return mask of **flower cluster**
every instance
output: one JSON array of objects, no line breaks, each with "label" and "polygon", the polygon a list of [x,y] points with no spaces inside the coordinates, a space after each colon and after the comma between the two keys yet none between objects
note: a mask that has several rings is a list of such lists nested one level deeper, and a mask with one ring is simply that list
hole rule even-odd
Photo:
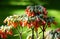
[{"label": "flower cluster", "polygon": [[25,11],[26,11],[26,14],[29,19],[28,22],[30,21],[30,23],[27,23],[29,27],[31,26],[35,26],[33,27],[38,28],[40,26],[45,26],[47,24],[49,28],[51,24],[51,23],[56,24],[55,19],[54,21],[54,17],[49,17],[47,16],[48,12],[47,12],[46,8],[45,8],[42,6],[28,6]]},{"label": "flower cluster", "polygon": [[19,17],[21,16],[15,15],[7,17],[4,21],[5,24],[6,22],[9,27],[10,25],[14,27],[15,29],[19,24],[20,18]]},{"label": "flower cluster", "polygon": [[47,15],[47,13],[46,8],[45,8],[42,6],[28,6],[25,11],[26,11],[26,13],[28,17],[37,15],[42,14]]},{"label": "flower cluster", "polygon": [[[55,29],[57,30],[52,30],[45,32],[46,36],[46,39],[60,39],[60,28]],[[48,33],[47,34],[47,32],[48,32]]]},{"label": "flower cluster", "polygon": [[38,27],[43,25],[44,26],[47,24],[50,28],[51,23],[56,24],[55,20],[54,22],[54,17],[49,17],[47,16],[47,12],[46,8],[45,8],[42,6],[28,6],[25,11],[26,11],[26,15],[20,15],[22,16],[15,15],[7,17],[4,21],[5,24],[7,21],[7,25],[11,25],[15,27],[15,29],[18,25],[23,26],[28,26],[29,28],[33,26],[37,29]]},{"label": "flower cluster", "polygon": [[0,34],[1,38],[5,38],[3,39],[7,38],[7,35],[12,35],[12,29],[11,31],[12,27],[13,26],[9,26],[5,25],[4,27],[3,24],[0,28]]},{"label": "flower cluster", "polygon": [[47,12],[46,8],[45,8],[42,6],[28,6],[25,11],[27,12],[23,15],[19,16],[20,15],[15,15],[7,17],[4,21],[4,23],[7,23],[7,26],[1,26],[0,29],[0,34],[2,38],[5,38],[7,34],[13,35],[12,34],[10,30],[14,27],[15,28],[18,26],[25,27],[23,26],[28,26],[30,28],[34,27],[35,30],[38,30],[38,27],[42,27],[41,26],[45,28],[41,30],[43,31],[44,30],[45,30],[46,25],[49,27],[51,27],[52,22],[53,24],[57,24],[56,23],[54,19],[54,17],[49,17],[47,16],[48,12]]}]

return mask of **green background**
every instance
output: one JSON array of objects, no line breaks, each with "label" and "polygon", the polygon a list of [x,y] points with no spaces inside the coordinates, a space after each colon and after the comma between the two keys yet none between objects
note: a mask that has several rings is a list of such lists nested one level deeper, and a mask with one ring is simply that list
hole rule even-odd
[{"label": "green background", "polygon": [[[49,16],[54,16],[57,23],[56,27],[55,25],[52,25],[52,27],[47,29],[53,29],[60,28],[60,0],[0,0],[0,26],[3,25],[5,25],[3,22],[4,19],[8,16],[16,14],[16,15],[20,15],[25,13],[25,10],[28,5],[41,5],[45,7],[46,9],[47,7],[48,15]],[[19,39],[19,37],[17,36],[8,36],[8,39]],[[27,33],[23,35],[23,39],[26,39],[26,36],[30,33]],[[14,30],[13,29],[14,33],[18,33],[19,32],[15,32],[18,30]],[[28,29],[24,28],[24,32],[25,31]]]}]

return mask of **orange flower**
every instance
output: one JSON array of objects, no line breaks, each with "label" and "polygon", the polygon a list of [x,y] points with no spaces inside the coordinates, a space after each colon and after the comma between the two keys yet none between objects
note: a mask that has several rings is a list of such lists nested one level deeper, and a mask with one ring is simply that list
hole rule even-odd
[{"label": "orange flower", "polygon": [[18,25],[18,22],[13,22],[12,24],[15,29]]},{"label": "orange flower", "polygon": [[36,21],[35,29],[38,29],[39,25],[38,21],[37,23]]},{"label": "orange flower", "polygon": [[[1,38],[6,39],[7,38],[7,35],[12,35],[12,31],[9,28],[8,26],[4,26],[4,27],[2,26],[3,28],[0,29],[0,36],[1,36]],[[9,31],[10,30],[10,31]]]},{"label": "orange flower", "polygon": [[31,12],[31,16],[35,16],[34,12]]},{"label": "orange flower", "polygon": [[11,25],[11,21],[9,19],[7,24],[8,26]]},{"label": "orange flower", "polygon": [[32,15],[30,12],[26,15],[29,17]]},{"label": "orange flower", "polygon": [[46,8],[43,8],[43,11],[44,15],[48,15],[47,14]]},{"label": "orange flower", "polygon": [[25,20],[22,25],[22,26],[26,26],[27,25],[27,21]]},{"label": "orange flower", "polygon": [[45,18],[47,18],[47,16],[45,15],[42,16]]},{"label": "orange flower", "polygon": [[27,9],[25,11],[27,15],[30,11],[28,10],[30,9]]},{"label": "orange flower", "polygon": [[42,25],[46,25],[46,23],[43,19],[42,21]]},{"label": "orange flower", "polygon": [[47,23],[48,27],[51,27],[51,23],[49,23],[51,22]]},{"label": "orange flower", "polygon": [[3,34],[4,33],[1,29],[0,32],[0,34]]},{"label": "orange flower", "polygon": [[22,26],[22,21],[19,22],[20,26]]},{"label": "orange flower", "polygon": [[12,35],[12,30],[8,31],[6,31],[6,34]]},{"label": "orange flower", "polygon": [[40,19],[38,18],[35,19],[37,20],[35,21],[40,22]]},{"label": "orange flower", "polygon": [[60,28],[57,28],[56,31],[59,32],[60,32]]},{"label": "orange flower", "polygon": [[31,24],[29,23],[27,24],[28,28],[31,28]]},{"label": "orange flower", "polygon": [[28,14],[28,9],[25,10],[26,14]]},{"label": "orange flower", "polygon": [[3,33],[5,34],[1,34],[1,38],[6,39],[7,38],[7,34]]},{"label": "orange flower", "polygon": [[28,17],[36,15],[33,13],[35,12],[31,12],[29,11],[31,10],[27,9],[25,10]]},{"label": "orange flower", "polygon": [[39,26],[39,23],[36,21],[32,21],[30,25],[30,27],[35,26],[33,27],[37,30]]},{"label": "orange flower", "polygon": [[57,24],[55,21],[52,23],[56,25]]}]

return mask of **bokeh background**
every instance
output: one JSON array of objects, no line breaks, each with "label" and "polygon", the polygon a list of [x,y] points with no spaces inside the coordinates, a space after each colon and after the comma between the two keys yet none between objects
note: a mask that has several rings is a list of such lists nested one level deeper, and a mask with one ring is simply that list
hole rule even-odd
[{"label": "bokeh background", "polygon": [[[52,24],[52,27],[47,29],[53,29],[60,28],[60,0],[0,0],[0,27],[1,25],[5,25],[3,22],[3,20],[8,16],[16,14],[14,15],[20,15],[25,13],[25,10],[28,5],[41,5],[45,7],[46,9],[47,7],[48,15],[49,16],[54,16],[57,23],[57,25],[56,26]],[[19,39],[19,38],[18,34],[17,36],[8,36],[8,39]],[[23,39],[26,39],[26,36],[29,34],[27,33],[23,35]],[[18,30],[14,30],[14,33],[18,33],[16,31]],[[24,28],[24,31],[28,29]]]}]

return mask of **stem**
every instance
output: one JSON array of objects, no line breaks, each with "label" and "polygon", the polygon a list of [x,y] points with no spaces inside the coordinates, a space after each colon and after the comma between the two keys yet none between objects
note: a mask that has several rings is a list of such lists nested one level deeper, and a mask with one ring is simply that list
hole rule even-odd
[{"label": "stem", "polygon": [[36,39],[38,39],[38,31],[36,31]]},{"label": "stem", "polygon": [[20,35],[19,34],[20,39],[22,39],[22,31],[19,30],[22,28],[17,27],[17,31],[18,31]]},{"label": "stem", "polygon": [[34,39],[34,28],[32,28],[32,39]]},{"label": "stem", "polygon": [[22,39],[22,32],[20,32],[20,39]]},{"label": "stem", "polygon": [[44,25],[43,28],[43,39],[44,39],[44,33],[45,29],[44,31]]},{"label": "stem", "polygon": [[20,32],[20,39],[22,39],[22,38],[23,27],[20,28],[21,29],[22,28],[22,30]]},{"label": "stem", "polygon": [[41,26],[40,25],[40,29],[43,30]]},{"label": "stem", "polygon": [[46,23],[45,30],[47,28],[47,24]]}]

